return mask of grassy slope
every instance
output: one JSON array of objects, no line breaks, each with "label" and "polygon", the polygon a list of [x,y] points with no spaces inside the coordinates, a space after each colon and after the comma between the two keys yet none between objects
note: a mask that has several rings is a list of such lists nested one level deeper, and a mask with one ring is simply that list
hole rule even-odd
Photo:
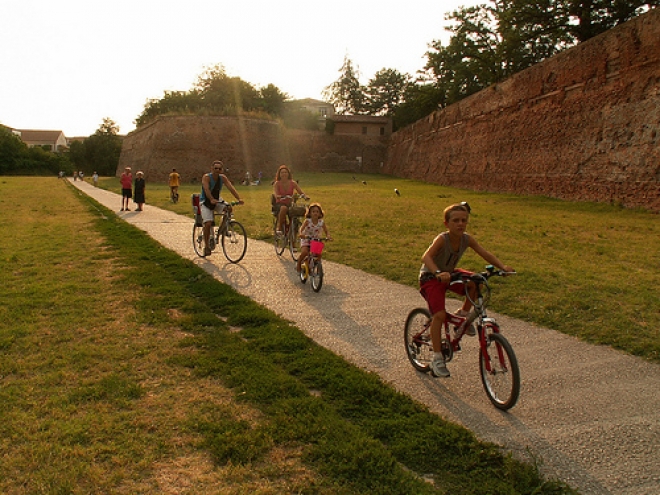
[{"label": "grassy slope", "polygon": [[[6,282],[0,288],[0,448],[0,492],[5,493],[164,493],[482,493],[531,494],[570,493],[567,488],[540,480],[535,469],[501,455],[496,447],[478,442],[470,432],[444,421],[379,381],[376,376],[360,371],[307,339],[299,330],[232,290],[57,180],[4,178],[0,180],[0,261]],[[18,204],[31,206],[14,215]]]}]

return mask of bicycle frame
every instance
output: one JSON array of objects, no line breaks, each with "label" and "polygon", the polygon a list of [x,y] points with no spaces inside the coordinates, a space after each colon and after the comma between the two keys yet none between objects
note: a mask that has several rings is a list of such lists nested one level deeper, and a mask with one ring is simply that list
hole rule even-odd
[{"label": "bicycle frame", "polygon": [[[225,256],[230,263],[237,263],[244,257],[247,247],[247,234],[242,224],[234,219],[233,212],[233,206],[239,204],[239,202],[233,202],[229,203],[225,202],[225,207],[222,213],[214,212],[214,221],[210,228],[209,237],[209,248],[213,251],[217,247],[221,245]],[[193,247],[198,256],[205,257],[204,246],[203,225],[196,222],[193,226]],[[220,217],[220,222],[216,227],[215,223],[215,217]]]},{"label": "bicycle frame", "polygon": [[[281,239],[278,239],[277,234],[275,231],[278,220],[278,213],[273,214],[273,232],[275,243],[276,254],[281,255],[287,245],[294,261],[298,260],[299,253],[297,243],[298,230],[300,225],[299,216],[292,216],[289,212],[285,217],[283,225],[281,226],[283,243],[281,243]],[[296,195],[282,197],[293,199],[291,207],[302,206],[296,203],[302,197],[297,195]],[[310,199],[305,197],[305,200]]]},{"label": "bicycle frame", "polygon": [[[311,277],[311,283],[312,289],[316,292],[320,292],[323,282],[324,273],[322,266],[322,256],[311,251],[311,241],[308,253],[303,261],[303,270],[300,274],[301,283],[306,283],[307,279]],[[313,238],[309,240],[323,242],[329,240],[328,238]]]}]

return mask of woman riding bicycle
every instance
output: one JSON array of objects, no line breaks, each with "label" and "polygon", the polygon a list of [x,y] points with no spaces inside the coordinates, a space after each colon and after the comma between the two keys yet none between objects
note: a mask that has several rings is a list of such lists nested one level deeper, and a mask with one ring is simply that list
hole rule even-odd
[{"label": "woman riding bicycle", "polygon": [[[477,242],[475,238],[465,232],[469,218],[470,208],[467,203],[452,204],[444,210],[444,223],[448,230],[438,235],[425,252],[422,258],[423,263],[419,275],[420,292],[427,302],[432,316],[431,331],[431,337],[434,355],[431,365],[431,372],[436,376],[449,377],[450,374],[446,366],[441,346],[441,331],[446,317],[445,298],[447,289],[461,295],[465,295],[465,286],[461,284],[450,285],[452,273],[458,272],[469,273],[464,270],[457,270],[456,266],[469,246],[486,261],[506,272],[514,272],[513,268],[506,266],[494,255],[486,250]],[[470,300],[466,300],[460,313],[465,315],[471,307]]]},{"label": "woman riding bicycle", "polygon": [[[318,239],[322,237],[330,238],[328,228],[323,219],[324,213],[319,203],[312,203],[307,210],[306,218],[300,229],[301,247],[301,251],[297,263],[297,271],[300,272],[302,268],[302,263],[306,260],[309,253],[311,239]],[[325,236],[320,236],[322,232]]]},{"label": "woman riding bicycle", "polygon": [[296,192],[302,196],[306,196],[297,183],[293,180],[292,175],[289,169],[286,165],[281,165],[277,171],[275,181],[273,185],[273,194],[275,201],[273,207],[273,214],[277,216],[276,234],[282,235],[282,227],[285,223],[288,212],[292,202],[291,196]]},{"label": "woman riding bicycle", "polygon": [[202,179],[202,190],[200,196],[200,207],[203,224],[204,246],[204,256],[209,256],[212,252],[209,245],[209,240],[211,227],[214,220],[214,212],[221,214],[224,209],[224,202],[219,194],[224,184],[241,205],[243,203],[237,191],[227,177],[223,174],[224,166],[222,161],[216,160],[213,164],[212,172],[204,175]]}]

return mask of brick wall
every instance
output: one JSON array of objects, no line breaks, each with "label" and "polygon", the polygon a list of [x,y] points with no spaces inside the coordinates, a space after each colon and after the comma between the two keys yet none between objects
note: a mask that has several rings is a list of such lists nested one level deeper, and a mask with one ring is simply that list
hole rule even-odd
[{"label": "brick wall", "polygon": [[248,169],[255,178],[261,170],[267,178],[281,163],[288,163],[288,156],[282,128],[275,122],[264,120],[229,117],[179,116],[167,116],[158,118],[153,122],[127,135],[123,143],[117,174],[121,173],[126,166],[131,166],[134,173],[138,170],[143,170],[148,181],[164,182],[174,167],[179,172],[183,182],[200,182],[203,174],[211,171],[213,161],[217,159],[223,160],[233,181],[241,180]]},{"label": "brick wall", "polygon": [[229,169],[229,175],[232,181],[240,181],[248,170],[254,178],[262,171],[264,180],[273,177],[278,166],[286,163],[294,170],[315,171],[352,171],[379,172],[385,160],[387,138],[364,136],[333,136],[321,131],[288,130],[273,121],[232,117],[165,116],[128,134],[124,140],[118,168],[116,174],[120,175],[127,165],[135,172],[142,169],[148,181],[164,182],[173,168],[177,169],[184,182],[199,182],[203,174],[209,172],[214,160],[221,159]]},{"label": "brick wall", "polygon": [[383,172],[390,174],[470,189],[544,195],[573,200],[616,202],[628,207],[642,207],[660,212],[660,8],[575,47],[443,110],[437,112],[394,134],[391,139]]}]

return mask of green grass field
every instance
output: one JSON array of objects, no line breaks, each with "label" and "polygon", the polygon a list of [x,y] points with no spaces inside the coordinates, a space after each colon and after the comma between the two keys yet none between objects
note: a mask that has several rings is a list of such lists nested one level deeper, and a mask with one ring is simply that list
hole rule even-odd
[{"label": "green grass field", "polygon": [[[296,174],[302,189],[326,209],[326,221],[335,240],[324,252],[326,258],[415,287],[422,254],[437,233],[443,231],[442,210],[451,203],[468,200],[473,210],[468,230],[481,244],[519,272],[517,277],[497,281],[491,307],[495,311],[555,329],[592,343],[608,345],[660,363],[660,295],[657,271],[660,266],[660,215],[638,210],[628,210],[605,204],[567,202],[538,196],[522,196],[474,192],[385,176],[318,173],[314,174]],[[263,186],[236,186],[247,204],[236,209],[236,216],[254,238],[268,240],[272,234],[272,222],[269,209],[271,188],[267,180]],[[199,185],[182,185],[180,204],[169,203],[169,188],[164,184],[148,184],[147,203],[190,215],[190,194],[199,191]],[[461,264],[466,269],[481,270],[484,264],[478,256],[468,251]],[[102,180],[102,186],[119,192],[118,179],[112,178]],[[401,197],[394,195],[394,187],[400,189]]]},{"label": "green grass field", "polygon": [[[541,479],[536,466],[523,464],[500,452],[496,446],[479,442],[469,431],[447,422],[380,381],[378,377],[355,368],[308,339],[300,330],[218,281],[192,263],[165,248],[67,184],[54,178],[0,177],[0,262],[4,283],[0,285],[0,489],[2,494],[248,494],[495,494],[554,495],[574,493],[561,483]],[[243,212],[262,210],[252,192],[245,191],[251,204]],[[158,192],[153,185],[146,191],[148,204],[156,203]],[[345,236],[335,222],[337,238]]]}]

